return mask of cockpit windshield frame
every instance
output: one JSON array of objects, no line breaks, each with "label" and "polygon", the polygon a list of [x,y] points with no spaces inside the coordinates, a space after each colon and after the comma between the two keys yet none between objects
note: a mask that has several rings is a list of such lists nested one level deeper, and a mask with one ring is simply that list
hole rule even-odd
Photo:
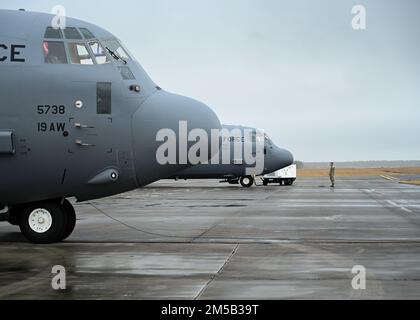
[{"label": "cockpit windshield frame", "polygon": [[106,39],[100,39],[100,41],[103,47],[107,49],[108,53],[113,57],[113,60],[127,64],[127,61],[132,60],[133,60],[131,56],[122,44],[121,41],[116,38],[110,38]]},{"label": "cockpit windshield frame", "polygon": [[[112,63],[112,59],[107,51],[104,47],[100,40],[99,40],[95,38],[86,42],[87,44],[88,49],[91,53],[91,54],[94,58],[94,60],[95,64],[100,65],[104,64],[108,64]],[[105,62],[98,62],[98,55],[94,52],[92,48],[92,44],[98,44],[98,49],[101,49],[102,51],[101,55],[105,56],[106,59]]]},{"label": "cockpit windshield frame", "polygon": [[[94,65],[108,64],[111,63],[115,65],[125,65],[129,61],[133,61],[133,57],[125,47],[120,40],[114,37],[106,38],[97,38],[89,29],[80,27],[72,27],[68,27],[73,32],[77,32],[78,35],[83,37],[83,39],[72,39],[76,37],[65,37],[64,32],[60,29],[53,35],[51,27],[47,27],[43,39],[44,63],[53,64],[57,64],[49,61],[57,61],[55,60],[46,58],[46,54],[49,54],[46,47],[47,43],[61,43],[65,48],[66,62],[60,64],[67,64],[71,65],[71,57],[71,53],[68,46],[76,41],[81,44],[84,44],[92,60]],[[98,53],[95,53],[92,47],[93,43],[97,43],[98,47],[101,51],[100,55],[105,57],[105,62],[98,62]],[[81,64],[84,65],[93,65],[91,64]]]}]

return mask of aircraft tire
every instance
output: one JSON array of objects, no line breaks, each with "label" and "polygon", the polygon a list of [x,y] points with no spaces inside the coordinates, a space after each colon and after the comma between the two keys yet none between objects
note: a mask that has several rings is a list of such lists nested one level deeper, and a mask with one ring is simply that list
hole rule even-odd
[{"label": "aircraft tire", "polygon": [[74,230],[76,223],[76,214],[74,209],[71,203],[66,199],[65,199],[62,205],[63,209],[64,209],[64,213],[66,217],[66,222],[65,220],[63,231],[59,238],[60,238],[59,241],[62,241],[66,239],[71,235]]},{"label": "aircraft tire", "polygon": [[268,186],[268,182],[266,181],[264,181],[263,184],[264,186]]},{"label": "aircraft tire", "polygon": [[48,244],[60,241],[67,221],[64,209],[58,201],[46,201],[38,203],[30,204],[22,208],[19,225],[22,233],[30,242],[38,244]]},{"label": "aircraft tire", "polygon": [[245,176],[240,178],[240,183],[242,186],[242,187],[246,188],[250,188],[254,183],[254,178],[251,176]]}]

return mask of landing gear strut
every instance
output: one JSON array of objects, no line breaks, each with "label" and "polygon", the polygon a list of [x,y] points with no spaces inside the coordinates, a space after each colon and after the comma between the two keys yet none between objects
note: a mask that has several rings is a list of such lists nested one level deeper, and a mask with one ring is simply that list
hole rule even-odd
[{"label": "landing gear strut", "polygon": [[73,207],[69,201],[65,199],[63,200],[52,200],[22,205],[11,211],[10,222],[15,224],[17,221],[23,235],[31,242],[39,244],[47,244],[62,241],[69,237],[75,228],[76,220],[76,215]]}]

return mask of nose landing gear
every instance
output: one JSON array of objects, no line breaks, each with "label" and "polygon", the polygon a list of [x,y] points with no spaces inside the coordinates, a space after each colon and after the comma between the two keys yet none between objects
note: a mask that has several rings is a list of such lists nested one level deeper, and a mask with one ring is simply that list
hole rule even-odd
[{"label": "nose landing gear", "polygon": [[245,188],[249,188],[254,185],[255,179],[254,181],[254,177],[250,176],[245,176],[240,178],[240,184]]},{"label": "nose landing gear", "polygon": [[10,212],[9,222],[13,224],[18,224],[23,235],[31,242],[39,244],[48,244],[62,241],[69,237],[75,228],[76,220],[76,215],[73,207],[69,201],[65,199],[63,201],[59,200],[51,200],[28,204],[23,205],[13,208]]}]

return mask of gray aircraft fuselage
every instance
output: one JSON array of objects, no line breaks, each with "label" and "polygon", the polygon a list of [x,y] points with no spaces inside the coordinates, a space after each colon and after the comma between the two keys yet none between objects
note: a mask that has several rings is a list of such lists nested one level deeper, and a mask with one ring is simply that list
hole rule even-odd
[{"label": "gray aircraft fuselage", "polygon": [[[61,30],[61,39],[50,27],[53,16],[48,14],[5,10],[0,10],[0,207],[51,199],[73,197],[81,201],[113,195],[140,187],[169,176],[191,166],[183,164],[161,166],[156,161],[156,150],[160,144],[156,140],[156,132],[162,128],[169,128],[177,132],[179,121],[187,121],[189,129],[200,128],[209,133],[213,129],[220,129],[220,122],[212,110],[203,104],[192,99],[168,93],[157,86],[132,56],[122,59],[106,49],[108,42],[122,46],[117,38],[100,27],[75,19],[67,18],[65,30]],[[82,64],[82,58],[89,61],[89,54],[93,64]],[[81,55],[73,62],[75,53]],[[99,62],[99,58],[107,60],[104,64]],[[214,155],[209,149],[209,157]]]},{"label": "gray aircraft fuselage", "polygon": [[[214,156],[212,160],[217,156],[219,160],[216,165],[211,161],[207,164],[200,164],[180,171],[168,178],[171,179],[224,179],[233,180],[247,175],[246,168],[254,168],[256,164],[246,162],[244,153],[246,149],[242,146],[246,143],[255,144],[255,141],[248,141],[244,137],[248,131],[257,132],[256,128],[228,125],[222,125],[222,140],[222,144],[219,153]],[[260,175],[271,173],[293,164],[294,160],[293,156],[288,150],[280,148],[274,144],[272,140],[265,134],[264,141],[264,163]],[[239,142],[242,143],[241,154],[235,157],[235,144]],[[223,153],[229,153],[229,163],[223,163]]]}]

